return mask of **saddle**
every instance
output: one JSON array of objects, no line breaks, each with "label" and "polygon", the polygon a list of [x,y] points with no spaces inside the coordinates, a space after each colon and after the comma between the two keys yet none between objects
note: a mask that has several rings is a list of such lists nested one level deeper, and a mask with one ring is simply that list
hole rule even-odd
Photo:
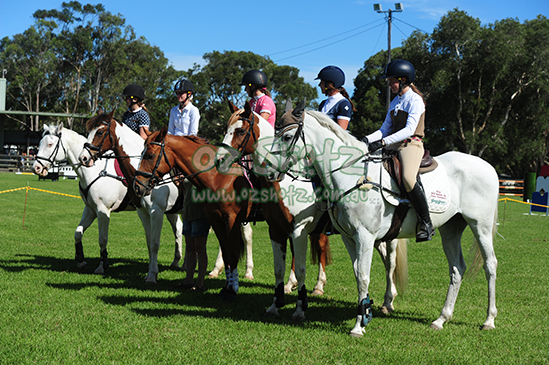
[{"label": "saddle", "polygon": [[[402,179],[402,169],[401,162],[398,157],[398,153],[395,151],[390,151],[384,150],[384,152],[389,158],[384,161],[384,167],[388,172],[392,179],[394,179],[399,187],[401,192],[401,197],[405,197],[405,190],[403,186]],[[435,170],[438,164],[431,156],[429,150],[424,150],[424,154],[421,161],[420,166],[418,173],[418,182],[419,180],[419,175]]]},{"label": "saddle", "polygon": [[[394,179],[399,187],[400,191],[400,198],[402,199],[406,198],[406,190],[403,185],[402,178],[402,166],[396,151],[386,151],[385,149],[384,153],[388,154],[389,158],[384,163],[384,167],[388,172],[392,179]],[[387,242],[392,240],[397,237],[404,219],[410,208],[409,203],[401,202],[395,210],[391,224],[391,226],[381,241]],[[419,168],[417,180],[421,183],[419,175],[435,170],[438,164],[432,157],[429,151],[425,150]]]}]

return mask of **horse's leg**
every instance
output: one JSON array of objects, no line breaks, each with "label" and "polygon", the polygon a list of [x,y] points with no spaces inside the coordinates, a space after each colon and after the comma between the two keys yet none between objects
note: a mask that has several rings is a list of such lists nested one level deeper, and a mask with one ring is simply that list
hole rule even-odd
[{"label": "horse's leg", "polygon": [[294,237],[292,241],[294,247],[295,259],[295,272],[298,283],[298,298],[295,311],[292,316],[292,320],[297,321],[305,321],[305,311],[308,307],[307,293],[305,285],[306,273],[307,246],[308,242],[307,234],[302,231],[294,232]]},{"label": "horse's leg", "polygon": [[387,245],[387,243],[382,241],[376,241],[374,246],[380,255],[385,267],[386,273],[386,290],[384,298],[384,302],[381,308],[382,313],[386,314],[392,313],[394,309],[393,304],[394,298],[397,294],[396,287],[393,278],[394,267],[396,263],[396,250],[393,250],[392,241]]},{"label": "horse's leg", "polygon": [[100,262],[98,268],[93,272],[96,274],[104,274],[105,270],[107,270],[109,265],[108,258],[107,248],[108,238],[108,234],[110,219],[110,211],[106,211],[98,210],[97,215],[98,226],[99,234],[100,258]]},{"label": "horse's leg", "polygon": [[241,230],[242,238],[244,241],[246,248],[246,272],[244,277],[247,279],[252,280],[254,279],[253,274],[253,267],[254,269],[253,260],[252,246],[253,240],[253,230],[250,223],[246,223],[241,225]]},{"label": "horse's leg", "polygon": [[226,284],[220,293],[223,300],[235,300],[239,287],[238,268],[237,267],[239,261],[241,250],[244,244],[242,239],[240,221],[236,222],[236,218],[228,214],[218,217],[210,217],[210,221],[219,241],[225,265]]},{"label": "horse's leg", "polygon": [[164,209],[156,205],[148,211],[150,220],[149,227],[150,231],[149,260],[149,272],[146,280],[144,281],[148,284],[156,284],[158,276],[159,271],[158,264],[158,254],[160,243],[160,238],[163,224],[164,214]]},{"label": "horse's leg", "polygon": [[81,220],[78,226],[75,231],[74,237],[75,241],[75,258],[77,262],[77,268],[80,273],[85,270],[87,266],[83,250],[83,245],[82,243],[83,235],[86,230],[93,222],[97,216],[94,210],[85,205],[82,215]]},{"label": "horse's leg", "polygon": [[166,217],[170,224],[175,238],[175,248],[174,259],[170,266],[171,269],[180,271],[179,263],[183,256],[182,253],[182,234],[183,224],[179,214],[166,214]]},{"label": "horse's leg", "polygon": [[275,291],[272,305],[267,310],[265,314],[267,316],[279,316],[278,309],[283,307],[285,305],[284,286],[284,281],[286,261],[286,255],[288,235],[284,231],[273,225],[269,225],[269,236],[270,236],[273,253],[274,270],[275,278]]},{"label": "horse's leg", "polygon": [[222,272],[224,265],[221,247],[219,247],[218,255],[215,264],[214,269],[209,273],[208,277],[211,278],[216,278],[218,277],[220,272]]},{"label": "horse's leg", "polygon": [[497,261],[493,246],[493,238],[496,232],[496,228],[497,212],[491,227],[490,226],[490,222],[487,222],[482,225],[469,225],[471,226],[477,242],[474,243],[476,250],[480,250],[484,263],[483,265],[488,286],[488,299],[487,318],[482,327],[483,330],[495,329],[495,319],[497,315],[496,300],[496,282]]},{"label": "horse's leg", "polygon": [[356,279],[358,292],[358,307],[355,325],[349,334],[354,337],[360,337],[364,334],[366,325],[370,322],[372,311],[371,306],[372,302],[369,297],[368,290],[370,279],[370,274],[372,257],[374,242],[374,238],[364,227],[358,227],[359,231],[355,237],[356,241],[344,235],[341,236],[344,243],[348,251],[352,261]]},{"label": "horse's leg", "polygon": [[311,250],[313,257],[317,260],[313,260],[314,262],[318,261],[319,269],[318,277],[317,282],[311,294],[311,295],[315,296],[324,295],[324,286],[326,285],[327,281],[325,270],[326,265],[330,264],[330,252],[329,239],[327,235],[323,234],[310,234]]},{"label": "horse's leg", "polygon": [[450,282],[445,302],[440,316],[437,320],[433,321],[430,327],[434,329],[442,329],[444,324],[452,318],[455,304],[466,268],[466,264],[462,254],[461,239],[464,230],[467,224],[461,215],[456,215],[441,227],[438,228],[441,235],[443,248],[448,261],[450,278]]},{"label": "horse's leg", "polygon": [[151,218],[146,208],[141,207],[137,209],[137,213],[142,223],[143,227],[145,231],[146,241],[148,250],[149,260],[149,271],[145,279],[145,283],[156,284],[156,276],[150,274],[151,262],[152,255],[151,250]]},{"label": "horse's leg", "polygon": [[295,256],[293,244],[290,244],[290,248],[292,256],[292,260],[291,269],[286,285],[284,287],[284,293],[288,294],[292,292],[293,290],[297,288],[298,282],[295,273]]}]

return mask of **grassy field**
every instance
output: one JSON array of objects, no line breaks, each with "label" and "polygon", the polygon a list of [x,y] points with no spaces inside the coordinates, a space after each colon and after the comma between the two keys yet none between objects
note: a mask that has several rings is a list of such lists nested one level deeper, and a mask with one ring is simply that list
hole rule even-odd
[{"label": "grassy field", "polygon": [[[36,176],[0,172],[0,364],[52,364],[287,364],[484,364],[549,363],[549,272],[547,268],[549,253],[549,217],[525,215],[529,206],[513,202],[500,203],[499,235],[494,244],[499,263],[497,286],[498,317],[494,331],[479,331],[486,317],[487,285],[483,274],[462,284],[453,319],[440,331],[429,330],[429,324],[440,315],[449,280],[447,264],[438,235],[430,243],[409,242],[409,287],[395,299],[396,312],[386,318],[379,310],[384,291],[384,269],[378,254],[374,256],[370,294],[374,300],[374,318],[362,339],[348,337],[356,312],[356,286],[349,257],[339,237],[330,237],[334,263],[327,268],[328,282],[324,296],[311,298],[305,323],[295,324],[290,320],[297,297],[296,293],[289,295],[279,319],[263,319],[263,313],[272,302],[274,287],[271,247],[265,223],[258,223],[254,228],[255,281],[241,280],[240,294],[234,303],[221,302],[217,295],[225,279],[206,279],[206,293],[178,292],[172,287],[183,279],[183,273],[167,270],[173,258],[173,236],[165,221],[159,255],[160,270],[158,284],[153,287],[144,284],[148,261],[144,232],[135,212],[116,213],[112,215],[108,246],[111,268],[105,276],[93,275],[99,261],[97,223],[93,224],[84,236],[84,249],[88,263],[87,273],[76,273],[73,235],[84,207],[81,199],[34,190],[5,191],[28,186],[54,192],[78,195],[77,181],[39,182]],[[208,245],[209,269],[213,268],[217,250],[216,236],[211,233]],[[309,264],[306,284],[310,290],[314,285],[317,268]],[[469,229],[462,242],[466,256],[472,241]]]}]

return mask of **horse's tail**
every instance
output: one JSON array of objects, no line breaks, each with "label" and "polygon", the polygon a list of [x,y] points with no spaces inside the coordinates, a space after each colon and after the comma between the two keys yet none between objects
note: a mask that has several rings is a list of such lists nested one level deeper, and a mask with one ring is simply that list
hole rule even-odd
[{"label": "horse's tail", "polygon": [[331,250],[328,236],[322,233],[320,234],[313,234],[309,235],[311,250],[311,260],[313,265],[318,265],[322,260],[322,255],[324,251],[325,257],[325,265],[329,265],[332,263]]},{"label": "horse's tail", "polygon": [[408,285],[408,274],[407,253],[407,249],[408,239],[398,239],[396,250],[396,261],[395,265],[394,278],[397,288],[399,292],[404,292]]}]

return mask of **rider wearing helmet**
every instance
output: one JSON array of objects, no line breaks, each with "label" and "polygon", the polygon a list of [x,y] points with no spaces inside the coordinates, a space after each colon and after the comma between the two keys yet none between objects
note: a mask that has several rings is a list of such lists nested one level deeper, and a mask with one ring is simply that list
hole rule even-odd
[{"label": "rider wearing helmet", "polygon": [[143,88],[136,84],[129,84],[124,90],[122,94],[128,108],[128,110],[122,115],[122,122],[132,129],[132,130],[140,135],[144,139],[146,139],[150,124],[150,117],[144,105],[145,94]]},{"label": "rider wearing helmet", "polygon": [[345,74],[338,66],[325,66],[318,74],[317,78],[314,80],[320,80],[319,86],[322,93],[329,97],[319,104],[319,111],[326,114],[343,128],[346,130],[350,121],[352,113],[356,110],[347,92],[343,86],[345,82]]},{"label": "rider wearing helmet", "polygon": [[397,152],[402,165],[402,180],[408,196],[418,215],[419,226],[416,236],[416,242],[428,241],[435,233],[429,214],[429,208],[423,188],[416,178],[424,152],[423,142],[425,125],[425,102],[421,93],[413,83],[415,79],[415,70],[412,64],[407,61],[398,59],[389,63],[385,70],[383,78],[387,79],[388,86],[397,96],[391,101],[389,110],[383,123],[379,130],[363,138],[364,142],[368,144],[368,149],[370,153],[384,147],[388,150]]},{"label": "rider wearing helmet", "polygon": [[194,89],[193,83],[186,79],[181,79],[174,85],[174,92],[178,99],[179,104],[170,110],[168,132],[169,134],[182,136],[189,135],[197,135],[199,123],[200,115],[198,108],[192,104]]},{"label": "rider wearing helmet", "polygon": [[[174,183],[182,188],[185,192],[181,217],[183,221],[183,234],[185,238],[186,250],[186,270],[185,279],[175,287],[177,288],[204,291],[204,282],[208,261],[206,246],[210,225],[208,217],[203,210],[200,203],[194,200],[192,190],[196,189],[188,179],[182,180],[180,170],[176,167],[171,171]],[[200,114],[198,108],[192,104],[194,89],[193,83],[186,79],[179,79],[173,88],[178,100],[179,104],[170,109],[168,133],[177,136],[197,135],[199,126]],[[194,273],[198,264],[198,273],[195,284],[193,284]]]},{"label": "rider wearing helmet", "polygon": [[251,70],[245,73],[240,84],[245,86],[245,91],[251,99],[248,101],[253,112],[254,111],[261,115],[274,128],[276,117],[276,107],[273,101],[270,93],[267,89],[267,78],[265,74],[258,70]]}]

